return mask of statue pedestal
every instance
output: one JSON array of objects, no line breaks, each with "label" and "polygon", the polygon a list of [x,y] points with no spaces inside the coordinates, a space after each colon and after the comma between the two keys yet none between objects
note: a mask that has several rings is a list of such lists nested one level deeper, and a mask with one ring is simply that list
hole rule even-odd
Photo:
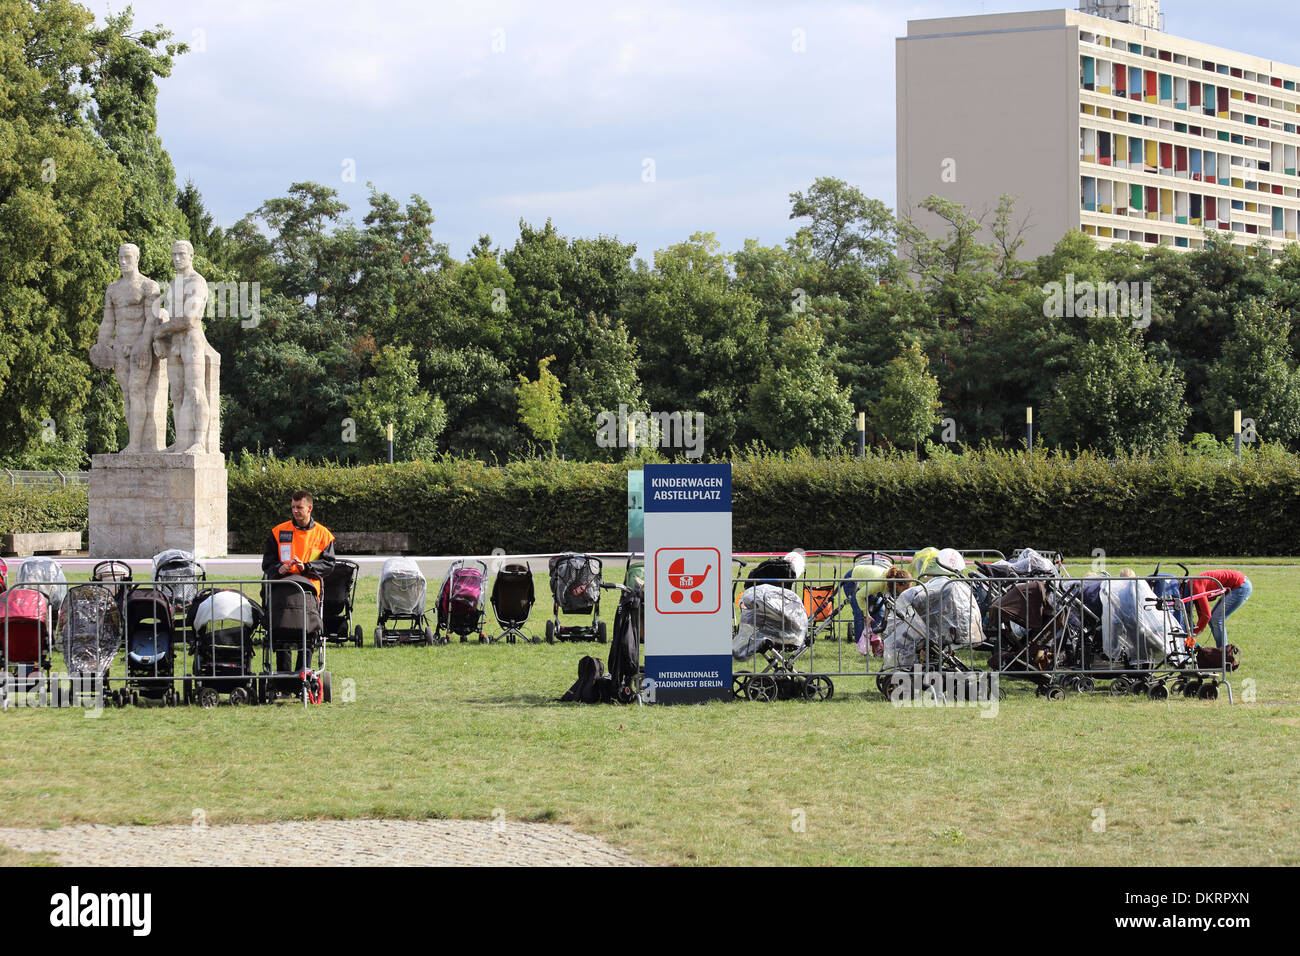
[{"label": "statue pedestal", "polygon": [[89,553],[95,558],[148,558],[161,551],[174,548],[192,552],[200,559],[227,555],[227,476],[223,454],[190,455],[153,453],[149,454],[106,454],[93,456],[89,485]]}]

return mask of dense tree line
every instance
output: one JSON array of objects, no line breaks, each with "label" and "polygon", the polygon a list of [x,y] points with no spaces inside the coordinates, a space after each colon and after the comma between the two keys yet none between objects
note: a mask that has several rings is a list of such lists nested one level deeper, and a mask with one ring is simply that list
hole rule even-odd
[{"label": "dense tree line", "polygon": [[[178,189],[170,160],[155,131],[156,84],[183,50],[164,29],[133,31],[129,13],[96,25],[87,9],[65,0],[0,0],[0,321],[0,463],[23,467],[84,466],[90,455],[125,443],[120,397],[110,374],[93,369],[87,360],[120,241],[140,244],[144,274],[165,280],[171,240],[188,237],[208,282],[258,283],[258,311],[253,318],[231,309],[206,321],[207,337],[222,355],[223,448],[318,460],[373,461],[386,455],[385,426],[393,422],[397,456],[409,458],[447,452],[498,461],[545,448],[575,459],[613,458],[627,452],[597,444],[597,416],[604,410],[703,412],[707,453],[754,445],[823,453],[853,445],[855,411],[865,411],[869,441],[912,449],[940,442],[1014,447],[1023,437],[1025,406],[1034,406],[1039,437],[1057,446],[1144,451],[1203,432],[1227,435],[1235,408],[1254,420],[1259,438],[1300,446],[1300,380],[1297,368],[1300,250],[1275,259],[1212,237],[1203,250],[1182,252],[1125,245],[1103,251],[1083,233],[1068,234],[1045,257],[1026,262],[1012,198],[981,219],[939,198],[922,205],[946,225],[937,239],[844,181],[825,176],[790,197],[791,236],[780,246],[749,241],[730,254],[703,231],[647,257],[615,237],[567,238],[551,225],[521,222],[514,242],[498,246],[486,235],[460,260],[437,237],[434,210],[418,195],[402,203],[374,186],[358,223],[331,187],[298,182],[227,228],[214,223],[194,182]],[[1141,319],[1051,291],[1053,282],[1077,292],[1107,283],[1150,283],[1150,311]]]}]

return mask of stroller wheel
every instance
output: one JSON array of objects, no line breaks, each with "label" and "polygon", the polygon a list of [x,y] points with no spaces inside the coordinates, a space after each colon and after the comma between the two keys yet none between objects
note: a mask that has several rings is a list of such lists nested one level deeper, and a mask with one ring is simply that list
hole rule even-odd
[{"label": "stroller wheel", "polygon": [[381,627],[376,627],[374,634],[374,646],[378,648],[383,646],[383,639],[384,629]]},{"label": "stroller wheel", "polygon": [[736,699],[747,699],[747,689],[748,677],[733,677],[733,694]]},{"label": "stroller wheel", "polygon": [[1079,676],[1075,680],[1073,689],[1078,693],[1085,694],[1095,691],[1096,684],[1093,678],[1086,676]]},{"label": "stroller wheel", "polygon": [[804,688],[804,695],[806,700],[828,700],[832,698],[834,693],[834,686],[830,678],[822,676],[815,676],[808,679]]},{"label": "stroller wheel", "polygon": [[321,697],[322,703],[332,703],[332,674],[328,671],[322,671],[319,677],[320,681]]},{"label": "stroller wheel", "polygon": [[232,706],[240,706],[248,703],[250,699],[247,688],[241,686],[233,688],[229,695],[229,701]]},{"label": "stroller wheel", "polygon": [[130,703],[134,706],[138,706],[140,700],[138,691],[132,691],[130,694]]},{"label": "stroller wheel", "polygon": [[354,627],[353,642],[357,648],[361,648],[364,643],[364,633],[362,628],[359,624]]},{"label": "stroller wheel", "polygon": [[1148,693],[1149,698],[1153,700],[1167,700],[1169,697],[1169,688],[1163,683],[1154,683],[1149,686]]},{"label": "stroller wheel", "polygon": [[1200,682],[1195,682],[1189,681],[1182,687],[1181,692],[1184,698],[1190,699],[1198,696],[1201,685],[1202,686]]},{"label": "stroller wheel", "polygon": [[1049,701],[1058,701],[1064,699],[1064,690],[1059,686],[1052,686],[1045,689],[1043,696]]},{"label": "stroller wheel", "polygon": [[206,709],[211,709],[217,707],[219,700],[219,694],[214,688],[206,687],[199,691],[197,700],[200,707]]},{"label": "stroller wheel", "polygon": [[1146,694],[1148,690],[1148,685],[1146,681],[1142,679],[1135,679],[1129,687],[1129,692],[1135,696],[1140,696]]},{"label": "stroller wheel", "polygon": [[1129,682],[1126,678],[1116,678],[1111,683],[1109,687],[1109,694],[1114,697],[1119,697],[1127,694]]},{"label": "stroller wheel", "polygon": [[776,679],[768,675],[758,675],[750,678],[747,684],[746,691],[749,700],[767,702],[773,702],[777,700],[778,694],[778,687]]},{"label": "stroller wheel", "polygon": [[1217,682],[1209,682],[1201,685],[1198,692],[1199,698],[1203,700],[1217,700],[1219,695]]},{"label": "stroller wheel", "polygon": [[545,639],[548,644],[554,644],[555,640],[555,625],[554,621],[548,620],[545,626]]},{"label": "stroller wheel", "polygon": [[603,644],[607,642],[607,626],[606,622],[602,621],[598,623],[596,634],[596,641]]}]

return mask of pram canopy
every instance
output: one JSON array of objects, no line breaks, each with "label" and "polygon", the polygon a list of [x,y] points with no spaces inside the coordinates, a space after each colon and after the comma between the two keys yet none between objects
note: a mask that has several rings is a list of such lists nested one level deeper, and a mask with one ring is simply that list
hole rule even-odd
[{"label": "pram canopy", "polygon": [[103,675],[110,669],[117,650],[123,640],[123,624],[119,602],[110,590],[98,584],[87,584],[71,588],[59,613],[58,630],[63,658],[69,673]]},{"label": "pram canopy", "polygon": [[910,587],[899,594],[885,629],[883,666],[887,669],[911,667],[921,660],[923,646],[928,640],[941,648],[956,646],[962,647],[980,643],[983,639],[981,616],[973,588],[964,580],[939,578],[929,583]]},{"label": "pram canopy", "polygon": [[394,557],[386,560],[381,568],[377,596],[378,611],[381,616],[401,615],[405,616],[424,615],[427,598],[427,582],[416,561],[408,557]]},{"label": "pram canopy", "polygon": [[214,627],[240,626],[249,629],[256,627],[260,619],[260,609],[257,604],[237,590],[222,590],[211,593],[200,601],[193,610],[192,625],[196,631],[203,633]]},{"label": "pram canopy", "polygon": [[771,584],[758,584],[743,590],[740,600],[739,628],[733,638],[733,657],[739,661],[747,660],[767,646],[777,646],[784,650],[799,650],[806,642],[808,627],[808,614],[801,599],[787,588]]},{"label": "pram canopy", "polygon": [[58,613],[68,593],[68,587],[62,566],[58,561],[47,557],[32,557],[23,561],[15,575],[11,585],[11,589],[27,588],[37,591],[45,595],[53,612]]}]

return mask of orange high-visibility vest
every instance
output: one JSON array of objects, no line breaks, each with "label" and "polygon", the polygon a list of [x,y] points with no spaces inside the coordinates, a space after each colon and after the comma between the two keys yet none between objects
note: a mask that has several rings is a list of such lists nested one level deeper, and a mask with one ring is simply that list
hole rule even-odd
[{"label": "orange high-visibility vest", "polygon": [[[304,565],[318,559],[326,548],[335,540],[331,532],[317,521],[308,529],[300,529],[290,520],[274,527],[271,533],[276,543],[277,551],[280,563],[289,564],[295,559]],[[310,578],[311,582],[316,593],[317,599],[321,598],[321,582],[315,578]]]}]

